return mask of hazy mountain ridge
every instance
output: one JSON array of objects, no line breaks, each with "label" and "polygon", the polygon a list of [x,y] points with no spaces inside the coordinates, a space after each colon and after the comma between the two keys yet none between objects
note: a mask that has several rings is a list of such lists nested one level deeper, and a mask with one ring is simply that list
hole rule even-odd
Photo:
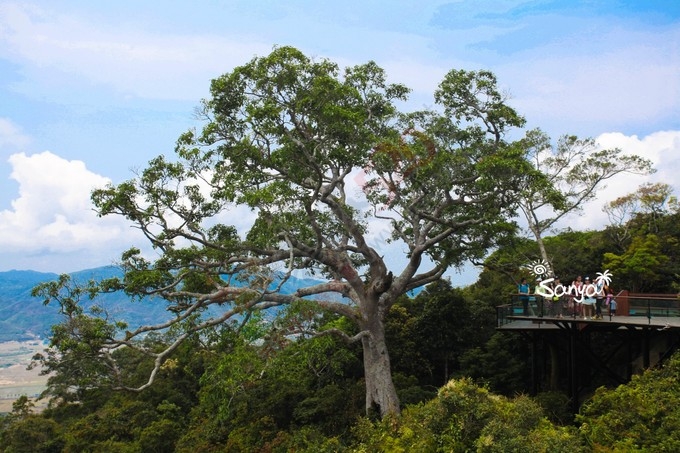
[{"label": "hazy mountain ridge", "polygon": [[[56,280],[60,275],[53,273],[45,273],[29,270],[13,270],[0,273],[0,342],[32,339],[36,337],[47,338],[50,333],[51,326],[58,323],[63,319],[59,312],[58,304],[54,303],[45,306],[41,298],[31,297],[31,290],[40,283]],[[93,301],[86,298],[81,301],[86,308],[96,304],[104,308],[113,319],[125,321],[132,328],[145,324],[156,323],[171,318],[172,314],[165,310],[166,304],[161,298],[149,298],[133,301],[123,293],[102,294]],[[90,280],[100,280],[122,275],[121,269],[114,266],[105,266],[76,272],[70,274],[74,281],[84,283]],[[291,294],[301,287],[321,283],[322,280],[291,277],[280,289],[280,293]],[[335,300],[340,298],[330,294],[326,298]],[[218,306],[213,310],[219,310]]]},{"label": "hazy mountain ridge", "polygon": [[59,321],[58,306],[44,306],[40,299],[31,296],[31,289],[40,283],[57,279],[58,274],[32,271],[23,271],[13,270],[0,273],[0,341],[22,340],[29,339],[37,335],[44,338],[50,326]]}]

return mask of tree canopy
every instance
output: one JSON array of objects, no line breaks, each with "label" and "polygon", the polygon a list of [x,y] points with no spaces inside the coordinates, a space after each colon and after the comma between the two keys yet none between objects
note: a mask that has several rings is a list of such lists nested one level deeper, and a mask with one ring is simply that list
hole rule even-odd
[{"label": "tree canopy", "polygon": [[527,151],[527,158],[532,164],[536,171],[528,174],[523,182],[519,206],[527,222],[527,228],[536,241],[541,259],[552,268],[552,257],[548,255],[543,239],[546,233],[568,214],[585,212],[586,203],[595,198],[598,192],[604,188],[607,181],[620,174],[647,174],[653,172],[652,162],[638,155],[624,153],[620,148],[601,149],[592,138],[583,139],[572,135],[563,135],[554,145],[548,135],[538,129],[527,132],[526,137],[519,142]]}]

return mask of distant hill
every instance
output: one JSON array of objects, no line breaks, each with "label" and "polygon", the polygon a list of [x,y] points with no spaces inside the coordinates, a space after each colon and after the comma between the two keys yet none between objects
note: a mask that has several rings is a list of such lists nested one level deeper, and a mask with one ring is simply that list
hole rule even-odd
[{"label": "distant hill", "polygon": [[18,271],[14,270],[0,273],[0,341],[21,340],[29,339],[37,335],[44,338],[50,326],[59,321],[58,307],[54,306],[45,307],[40,299],[31,296],[31,289],[39,283],[56,279],[59,275],[50,273],[43,273],[32,271]]},{"label": "distant hill", "polygon": [[[58,279],[58,274],[14,270],[0,273],[0,342],[32,339],[36,337],[45,338],[49,336],[51,326],[58,323],[62,320],[57,304],[43,305],[42,300],[31,296],[31,289],[40,283]],[[94,303],[104,307],[113,318],[123,320],[129,324],[131,329],[144,324],[156,323],[170,318],[171,314],[165,310],[165,302],[156,298],[150,298],[140,301],[132,301],[123,293],[101,295]],[[70,274],[74,281],[85,282],[92,279],[99,280],[123,274],[119,268],[112,266],[107,266],[77,272]],[[293,277],[282,286],[281,293],[288,294],[295,292],[298,288],[321,282],[320,280],[306,279],[298,279]],[[93,301],[83,301],[85,306],[91,305]]]}]

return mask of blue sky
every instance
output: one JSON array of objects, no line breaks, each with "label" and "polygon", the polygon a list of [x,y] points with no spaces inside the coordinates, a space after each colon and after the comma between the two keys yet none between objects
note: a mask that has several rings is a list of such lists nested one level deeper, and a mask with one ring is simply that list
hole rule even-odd
[{"label": "blue sky", "polygon": [[128,179],[154,155],[172,154],[176,137],[194,124],[193,110],[206,94],[211,79],[256,56],[268,54],[275,45],[294,45],[310,56],[330,58],[343,66],[374,60],[386,69],[391,81],[405,83],[414,89],[411,102],[415,109],[432,105],[431,92],[449,69],[491,69],[514,105],[527,118],[528,128],[540,127],[556,138],[565,133],[594,137],[605,147],[616,146],[651,158],[660,170],[649,178],[627,177],[610,184],[584,216],[570,219],[568,225],[577,228],[598,228],[604,224],[601,204],[633,190],[639,183],[654,179],[673,184],[680,165],[680,1],[518,1],[502,0],[420,1],[222,1],[218,0],[172,1],[0,1],[0,271],[14,269],[67,272],[113,263],[121,251],[139,239],[121,219],[97,219],[88,203],[91,188]]}]

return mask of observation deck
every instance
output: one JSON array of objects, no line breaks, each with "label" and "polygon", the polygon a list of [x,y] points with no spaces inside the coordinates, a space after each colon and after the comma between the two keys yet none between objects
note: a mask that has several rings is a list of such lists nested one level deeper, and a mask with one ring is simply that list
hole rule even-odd
[{"label": "observation deck", "polygon": [[675,294],[645,294],[623,291],[615,296],[617,306],[615,314],[610,313],[608,306],[602,306],[602,319],[585,318],[582,304],[569,302],[567,298],[554,302],[540,296],[530,296],[526,310],[519,294],[510,295],[510,303],[497,307],[497,331],[517,334],[525,339],[531,348],[532,392],[561,389],[570,396],[573,413],[577,412],[583,399],[587,398],[600,385],[614,386],[628,382],[632,376],[648,368],[659,365],[680,347],[680,298]]}]

